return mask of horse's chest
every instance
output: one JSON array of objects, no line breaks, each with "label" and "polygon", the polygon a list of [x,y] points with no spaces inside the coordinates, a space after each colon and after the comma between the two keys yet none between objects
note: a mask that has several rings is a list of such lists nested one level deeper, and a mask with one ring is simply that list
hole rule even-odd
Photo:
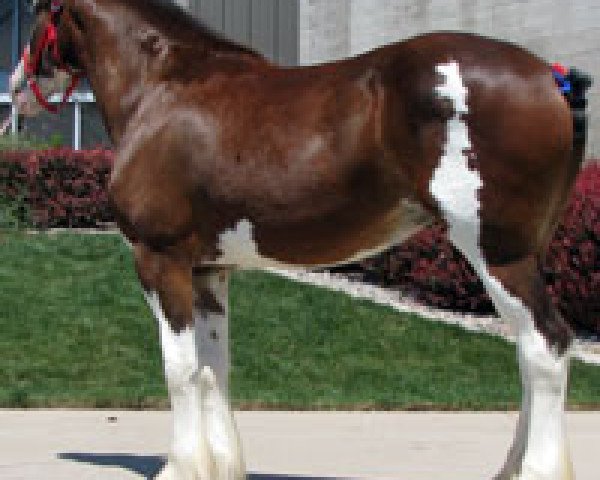
[{"label": "horse's chest", "polygon": [[151,244],[169,244],[192,228],[194,214],[189,192],[190,188],[185,176],[172,169],[166,168],[162,165],[156,165],[151,162],[130,162],[111,178],[109,189],[109,197],[119,225],[130,238],[136,238]]}]

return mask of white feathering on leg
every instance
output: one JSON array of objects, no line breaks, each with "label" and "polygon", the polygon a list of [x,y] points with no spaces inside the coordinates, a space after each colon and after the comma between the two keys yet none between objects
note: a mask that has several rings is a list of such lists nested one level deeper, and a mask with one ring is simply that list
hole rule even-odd
[{"label": "white feathering on leg", "polygon": [[211,463],[215,466],[214,476],[211,476],[211,480],[230,480],[245,478],[245,470],[242,453],[239,447],[240,443],[239,435],[233,418],[233,414],[227,401],[220,391],[217,380],[213,371],[210,367],[204,367],[200,374],[201,408],[203,419],[202,423],[204,431],[202,436],[206,441],[213,460]]}]

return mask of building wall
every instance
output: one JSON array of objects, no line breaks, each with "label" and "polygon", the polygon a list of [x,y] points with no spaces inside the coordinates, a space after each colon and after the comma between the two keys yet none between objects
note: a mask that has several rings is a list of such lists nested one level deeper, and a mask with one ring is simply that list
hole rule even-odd
[{"label": "building wall", "polygon": [[560,62],[568,66],[576,66],[592,74],[598,84],[590,93],[591,130],[588,154],[600,159],[600,94],[598,88],[600,84],[600,0],[575,0],[568,2],[552,0],[300,0],[299,23],[299,63],[312,64],[332,59],[337,59],[360,53],[381,45],[433,30],[455,30],[471,32],[511,41],[524,46],[550,62]]},{"label": "building wall", "polygon": [[296,0],[173,0],[177,3],[187,8],[213,28],[224,33],[229,37],[244,44],[252,46],[273,60],[284,65],[298,65],[298,15],[299,5]]},{"label": "building wall", "polygon": [[326,60],[334,60],[341,59],[350,55],[351,51],[352,4],[350,0],[299,0],[299,64],[306,65],[320,63]]}]

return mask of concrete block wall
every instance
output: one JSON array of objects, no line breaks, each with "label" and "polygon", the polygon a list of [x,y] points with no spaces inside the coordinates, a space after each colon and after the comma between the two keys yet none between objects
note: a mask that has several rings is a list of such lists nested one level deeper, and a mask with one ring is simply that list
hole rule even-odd
[{"label": "concrete block wall", "polygon": [[550,62],[558,61],[568,66],[576,66],[592,74],[597,82],[590,95],[591,126],[588,155],[600,159],[600,0],[572,0],[568,1],[546,0],[299,0],[299,62],[306,65],[342,58],[363,52],[381,45],[433,30],[455,30],[471,32],[507,40],[524,46]]},{"label": "concrete block wall", "polygon": [[210,27],[223,33],[233,40],[252,47],[271,59],[283,65],[298,65],[298,2],[294,0],[165,0],[175,2],[201,19]]},{"label": "concrete block wall", "polygon": [[352,5],[350,0],[299,0],[299,17],[298,21],[299,39],[299,53],[298,58],[301,65],[320,63],[324,60],[338,60],[351,55],[350,42],[352,16],[351,11]]}]

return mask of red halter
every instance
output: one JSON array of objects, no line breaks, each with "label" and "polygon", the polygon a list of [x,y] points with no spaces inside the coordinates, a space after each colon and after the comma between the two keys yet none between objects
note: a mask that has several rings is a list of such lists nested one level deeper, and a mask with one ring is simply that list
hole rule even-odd
[{"label": "red halter", "polygon": [[63,7],[61,1],[57,0],[51,1],[51,9],[50,18],[46,25],[42,36],[35,48],[35,52],[33,57],[28,47],[23,52],[24,71],[28,81],[29,86],[39,103],[47,110],[52,113],[58,113],[59,107],[50,103],[44,96],[39,85],[35,79],[35,73],[41,62],[43,52],[49,48],[53,60],[56,64],[58,69],[65,71],[72,77],[69,85],[65,92],[60,106],[64,105],[72,94],[80,79],[80,74],[74,71],[62,61],[59,51],[57,25]]}]

